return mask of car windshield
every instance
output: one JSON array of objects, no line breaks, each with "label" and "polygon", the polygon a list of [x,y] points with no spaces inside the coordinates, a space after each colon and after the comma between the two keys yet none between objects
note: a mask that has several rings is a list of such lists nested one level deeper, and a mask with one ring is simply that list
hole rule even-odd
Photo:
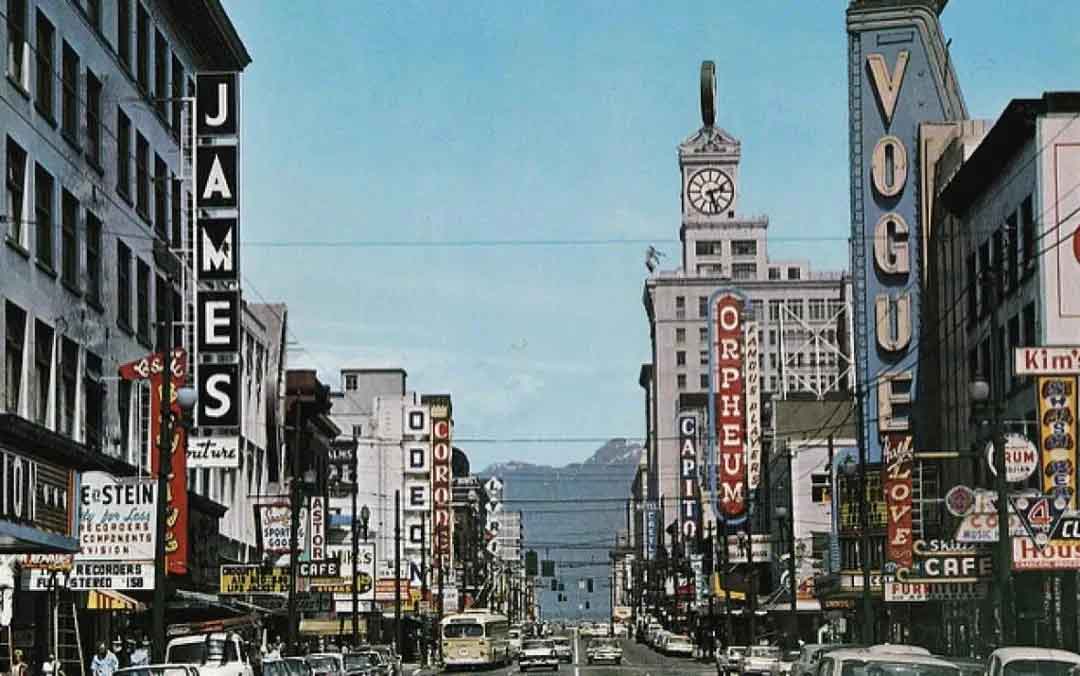
[{"label": "car windshield", "polygon": [[746,647],[728,647],[728,655],[738,657],[746,655]]},{"label": "car windshield", "polygon": [[750,650],[750,656],[754,657],[775,658],[779,659],[781,653],[779,648],[774,646],[753,646]]},{"label": "car windshield", "polygon": [[167,661],[172,663],[189,664],[201,664],[213,661],[222,661],[225,651],[225,641],[220,639],[212,639],[189,643],[175,644],[168,647]]},{"label": "car windshield", "polygon": [[595,642],[595,645],[599,648],[612,648],[618,646],[617,642],[611,639],[600,639]]},{"label": "car windshield", "polygon": [[921,662],[916,660],[904,661],[878,661],[844,660],[840,676],[960,676],[960,671],[955,667]]},{"label": "car windshield", "polygon": [[553,649],[553,645],[551,641],[537,640],[529,640],[524,642],[523,648],[525,650]]},{"label": "car windshield", "polygon": [[344,655],[344,662],[346,670],[353,670],[364,669],[372,664],[367,654],[358,654],[354,653]]},{"label": "car windshield", "polygon": [[373,665],[382,665],[385,661],[384,656],[377,652],[373,651],[365,654]]},{"label": "car windshield", "polygon": [[1072,668],[1078,665],[1069,662],[1041,659],[1021,659],[1008,662],[1004,667],[1004,676],[1067,676]]},{"label": "car windshield", "polygon": [[188,670],[182,667],[140,667],[119,670],[115,673],[125,676],[189,676]]},{"label": "car windshield", "polygon": [[521,631],[519,630],[513,629],[508,631],[508,637],[512,639],[516,639],[521,637]]},{"label": "car windshield", "polygon": [[313,671],[322,673],[333,672],[339,670],[335,659],[328,657],[318,657],[316,658],[309,658],[308,663],[311,667]]},{"label": "car windshield", "polygon": [[477,623],[461,623],[459,624],[449,624],[444,627],[444,638],[479,638],[484,636],[483,626]]},{"label": "car windshield", "polygon": [[570,638],[563,636],[553,638],[555,644],[560,647],[565,647],[570,645]]}]

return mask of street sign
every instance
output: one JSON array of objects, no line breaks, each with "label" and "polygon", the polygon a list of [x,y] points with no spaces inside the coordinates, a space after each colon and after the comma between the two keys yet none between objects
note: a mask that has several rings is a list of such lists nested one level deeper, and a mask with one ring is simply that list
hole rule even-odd
[{"label": "street sign", "polygon": [[1019,376],[1042,375],[1073,375],[1080,374],[1080,346],[1045,346],[1043,347],[1020,347],[1014,349],[1014,373]]},{"label": "street sign", "polygon": [[[1035,444],[1023,435],[1013,433],[1006,435],[1004,448],[1006,469],[1006,482],[1011,483],[1017,483],[1025,481],[1034,474],[1038,466],[1039,455]],[[994,444],[991,440],[986,447],[986,458],[991,474],[997,476],[997,463],[995,457]]]}]

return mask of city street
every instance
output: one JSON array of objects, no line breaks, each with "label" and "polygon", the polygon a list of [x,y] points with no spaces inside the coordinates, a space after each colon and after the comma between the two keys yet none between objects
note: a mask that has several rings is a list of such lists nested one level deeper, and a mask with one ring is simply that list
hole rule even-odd
[{"label": "city street", "polygon": [[[631,639],[620,640],[623,651],[623,662],[619,665],[588,665],[584,653],[586,640],[578,639],[575,643],[575,658],[573,663],[560,665],[559,674],[578,676],[615,676],[621,674],[639,674],[653,676],[678,676],[685,675],[702,676],[715,673],[715,668],[710,664],[691,659],[666,657]],[[471,672],[501,676],[509,676],[522,673],[516,664],[502,669]],[[535,671],[527,673],[553,673],[547,672]]]}]

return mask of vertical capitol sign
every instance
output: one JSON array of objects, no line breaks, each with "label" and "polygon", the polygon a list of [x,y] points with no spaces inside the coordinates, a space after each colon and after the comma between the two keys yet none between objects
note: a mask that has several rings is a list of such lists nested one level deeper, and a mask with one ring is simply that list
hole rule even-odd
[{"label": "vertical capitol sign", "polygon": [[194,134],[195,162],[194,172],[193,247],[195,254],[195,277],[193,306],[195,311],[194,377],[198,393],[195,421],[200,434],[191,440],[191,467],[237,468],[239,464],[239,430],[241,418],[240,357],[242,307],[240,297],[239,247],[239,130],[239,72],[204,72],[197,75]]},{"label": "vertical capitol sign", "polygon": [[744,335],[742,312],[745,301],[742,296],[732,291],[721,290],[712,295],[709,308],[710,350],[710,409],[713,414],[713,446],[710,471],[710,484],[717,516],[731,524],[739,524],[747,517],[746,480],[745,416],[743,347]]},{"label": "vertical capitol sign", "polygon": [[696,415],[685,414],[678,417],[678,426],[680,449],[679,457],[680,489],[680,502],[679,517],[681,524],[681,532],[684,542],[691,542],[697,539],[699,530],[698,489],[698,429]]},{"label": "vertical capitol sign", "polygon": [[920,200],[919,163],[927,160],[920,156],[920,124],[967,118],[953,71],[945,59],[947,53],[936,13],[929,4],[914,1],[884,4],[853,3],[847,13],[849,44],[849,106],[851,163],[852,248],[855,301],[855,332],[857,378],[863,399],[862,420],[868,463],[883,462],[883,443],[910,447],[913,442],[912,408],[917,396],[917,372],[920,330],[919,291],[923,277],[925,200]]}]

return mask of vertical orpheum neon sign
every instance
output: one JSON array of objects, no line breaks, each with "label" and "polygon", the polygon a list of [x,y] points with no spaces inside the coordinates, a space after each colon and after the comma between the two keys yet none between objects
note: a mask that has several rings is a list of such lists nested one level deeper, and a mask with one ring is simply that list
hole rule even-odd
[{"label": "vertical orpheum neon sign", "polygon": [[712,439],[713,445],[710,472],[710,484],[717,516],[731,524],[741,523],[746,517],[746,472],[744,376],[742,311],[745,300],[733,291],[720,291],[711,296],[709,309],[710,349],[710,407],[713,417]]}]

